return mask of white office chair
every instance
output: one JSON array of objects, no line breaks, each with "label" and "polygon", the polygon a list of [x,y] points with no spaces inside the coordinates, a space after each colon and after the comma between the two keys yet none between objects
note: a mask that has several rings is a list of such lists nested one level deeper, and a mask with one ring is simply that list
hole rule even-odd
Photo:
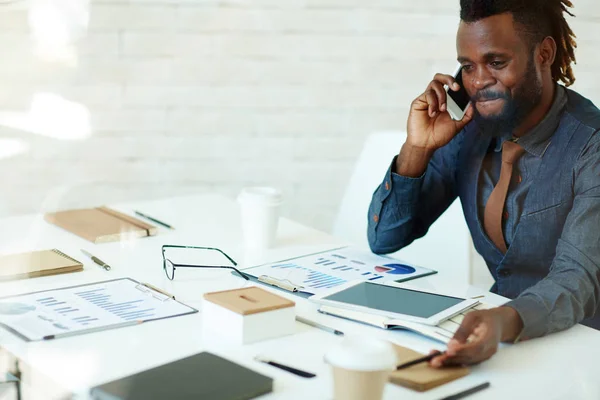
[{"label": "white office chair", "polygon": [[[367,231],[367,212],[373,192],[383,180],[386,170],[406,139],[406,134],[399,132],[384,132],[372,134],[368,137],[356,164],[336,219],[332,233],[361,247],[368,248]],[[453,281],[462,284],[470,283],[471,252],[472,246],[470,235],[463,214],[460,203],[457,199],[431,227],[427,234],[392,256],[417,265],[447,272],[446,276],[454,277]]]}]

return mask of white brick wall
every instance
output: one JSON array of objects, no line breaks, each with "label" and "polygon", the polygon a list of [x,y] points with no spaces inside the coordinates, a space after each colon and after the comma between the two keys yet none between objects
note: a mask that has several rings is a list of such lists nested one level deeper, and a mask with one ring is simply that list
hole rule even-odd
[{"label": "white brick wall", "polygon": [[[330,228],[354,162],[367,135],[378,130],[404,130],[409,103],[438,71],[451,71],[455,57],[455,33],[458,22],[458,0],[405,1],[396,0],[91,0],[89,29],[76,44],[76,61],[70,64],[42,61],[33,54],[26,4],[0,7],[0,114],[26,112],[35,93],[53,93],[88,107],[93,135],[83,140],[63,140],[9,127],[0,127],[0,146],[12,138],[23,142],[26,152],[0,159],[0,180],[4,189],[0,201],[0,216],[30,212],[46,208],[61,208],[211,191],[232,195],[247,184],[270,184],[284,188],[288,200],[284,214],[323,229]],[[578,0],[573,26],[580,40],[577,89],[600,104],[599,53],[600,6],[592,0]]]}]

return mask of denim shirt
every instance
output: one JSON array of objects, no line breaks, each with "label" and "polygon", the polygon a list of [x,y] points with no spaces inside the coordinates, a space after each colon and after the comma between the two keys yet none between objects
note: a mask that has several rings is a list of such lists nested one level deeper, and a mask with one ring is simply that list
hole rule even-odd
[{"label": "denim shirt", "polygon": [[423,176],[414,179],[393,173],[394,159],[381,184],[374,192],[368,215],[368,238],[372,251],[379,254],[395,252],[425,235],[431,224],[459,197],[475,248],[484,259],[495,281],[491,291],[512,299],[507,305],[519,312],[524,324],[521,338],[533,338],[568,328],[580,322],[600,330],[600,192],[600,110],[589,101],[573,91],[559,87],[555,100],[546,118],[535,128],[518,141],[527,151],[519,161],[509,189],[504,226],[508,249],[505,255],[494,245],[483,229],[482,210],[499,176],[499,153],[495,152],[506,138],[497,140],[480,133],[476,123],[472,121],[447,145],[435,152]]}]

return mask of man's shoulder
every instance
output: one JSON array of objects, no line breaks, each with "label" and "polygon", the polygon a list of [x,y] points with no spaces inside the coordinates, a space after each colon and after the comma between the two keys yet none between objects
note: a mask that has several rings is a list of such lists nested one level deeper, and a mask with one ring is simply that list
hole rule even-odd
[{"label": "man's shoulder", "polygon": [[594,131],[600,130],[600,109],[590,100],[573,90],[565,88],[567,96],[566,112],[572,117],[582,124],[590,128]]}]

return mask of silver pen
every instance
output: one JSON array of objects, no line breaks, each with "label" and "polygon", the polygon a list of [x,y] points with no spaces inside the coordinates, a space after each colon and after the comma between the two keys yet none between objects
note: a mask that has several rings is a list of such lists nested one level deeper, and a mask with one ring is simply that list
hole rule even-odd
[{"label": "silver pen", "polygon": [[120,328],[137,325],[144,322],[141,320],[137,320],[133,321],[128,321],[111,325],[106,326],[102,326],[80,330],[73,331],[44,336],[42,340],[49,340],[62,338],[103,331],[111,329],[115,329]]},{"label": "silver pen", "polygon": [[339,336],[343,336],[344,334],[343,332],[327,326],[321,324],[304,318],[302,317],[296,316],[297,321],[305,324],[325,331]]},{"label": "silver pen", "polygon": [[107,271],[111,271],[111,267],[107,264],[98,258],[94,256],[85,250],[83,249],[81,249],[82,253],[91,258],[94,263],[95,263]]}]

